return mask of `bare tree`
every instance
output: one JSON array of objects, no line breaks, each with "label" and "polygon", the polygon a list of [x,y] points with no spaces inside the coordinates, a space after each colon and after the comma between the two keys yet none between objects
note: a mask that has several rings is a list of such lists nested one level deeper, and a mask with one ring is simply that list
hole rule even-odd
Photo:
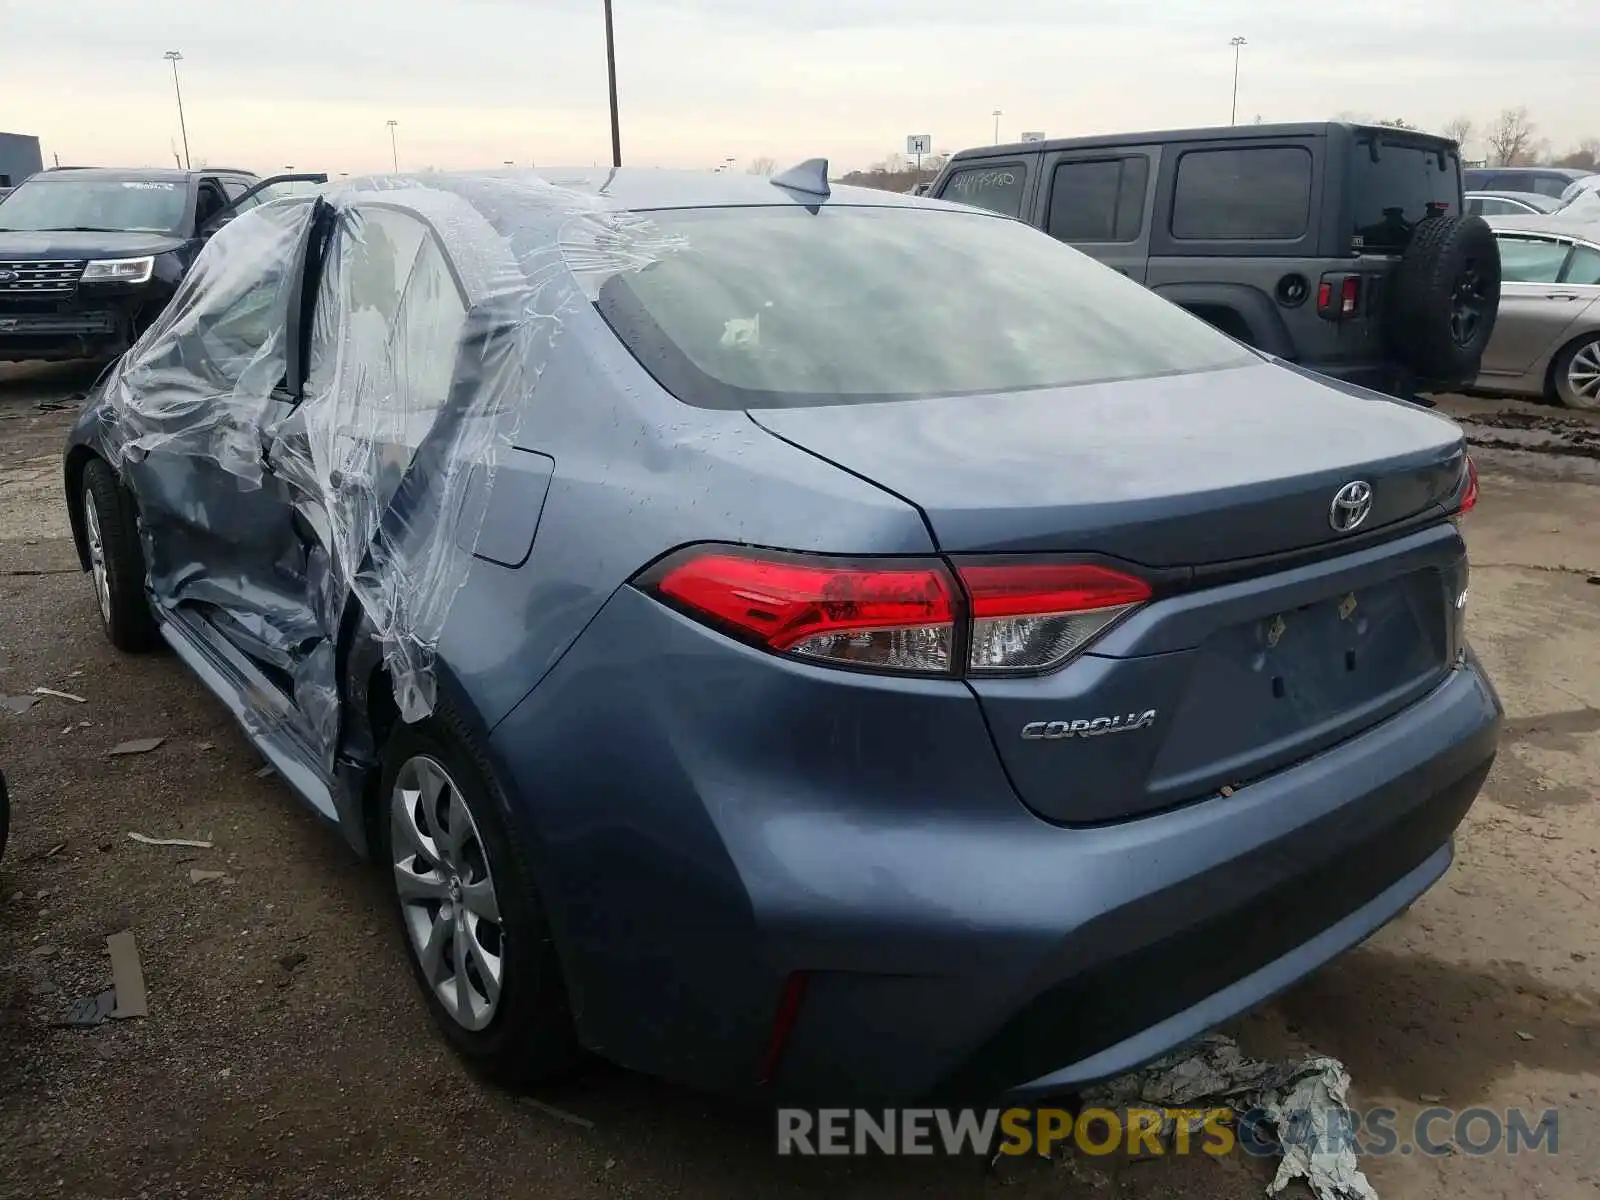
[{"label": "bare tree", "polygon": [[1445,124],[1442,131],[1445,136],[1456,142],[1464,149],[1471,139],[1474,132],[1474,122],[1470,117],[1463,115],[1452,119]]},{"label": "bare tree", "polygon": [[1405,130],[1413,130],[1418,127],[1411,124],[1403,119],[1397,118],[1387,118],[1385,119],[1379,119],[1376,124],[1383,127],[1393,128]]},{"label": "bare tree", "polygon": [[746,169],[749,174],[761,176],[771,176],[777,164],[773,158],[765,156],[754,158]]},{"label": "bare tree", "polygon": [[1524,165],[1534,157],[1537,149],[1536,129],[1525,106],[1503,109],[1486,135],[1492,165],[1501,166]]},{"label": "bare tree", "polygon": [[1600,137],[1587,137],[1580,141],[1577,146],[1556,161],[1554,165],[1588,170],[1600,170]]}]

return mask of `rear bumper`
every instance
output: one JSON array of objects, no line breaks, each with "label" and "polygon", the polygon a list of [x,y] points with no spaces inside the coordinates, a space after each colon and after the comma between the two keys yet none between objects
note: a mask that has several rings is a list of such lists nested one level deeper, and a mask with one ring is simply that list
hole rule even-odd
[{"label": "rear bumper", "polygon": [[625,588],[545,682],[494,731],[491,751],[534,855],[585,1043],[624,1065],[718,1090],[755,1093],[786,979],[805,972],[804,1000],[765,1094],[815,1104],[1048,1094],[1129,1069],[1265,999],[1371,933],[1420,895],[1449,866],[1451,834],[1476,795],[1494,756],[1502,713],[1492,687],[1471,658],[1422,700],[1373,729],[1228,796],[1120,824],[1070,830],[1044,823],[1023,807],[1006,781],[970,693],[954,683],[878,679],[776,660],[711,634]]}]

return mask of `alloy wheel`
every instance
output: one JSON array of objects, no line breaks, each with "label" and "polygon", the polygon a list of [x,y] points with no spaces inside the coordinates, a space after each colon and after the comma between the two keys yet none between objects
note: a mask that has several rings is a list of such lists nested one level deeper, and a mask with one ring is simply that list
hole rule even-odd
[{"label": "alloy wheel", "polygon": [[457,784],[438,760],[421,754],[405,761],[396,774],[390,809],[393,866],[403,921],[424,976],[445,1011],[463,1028],[474,1031],[486,1028],[496,1015],[501,995],[504,965],[503,928],[493,880],[482,838]]},{"label": "alloy wheel", "polygon": [[111,616],[110,586],[100,522],[95,498],[91,489],[84,489],[84,515],[91,570],[98,605],[103,622],[109,625]]},{"label": "alloy wheel", "polygon": [[1473,344],[1483,319],[1486,306],[1486,285],[1477,263],[1469,261],[1458,278],[1452,294],[1449,323],[1452,340],[1457,347],[1465,348]]},{"label": "alloy wheel", "polygon": [[1592,340],[1577,350],[1567,366],[1566,377],[1572,403],[1577,407],[1588,408],[1600,407],[1600,340]]}]

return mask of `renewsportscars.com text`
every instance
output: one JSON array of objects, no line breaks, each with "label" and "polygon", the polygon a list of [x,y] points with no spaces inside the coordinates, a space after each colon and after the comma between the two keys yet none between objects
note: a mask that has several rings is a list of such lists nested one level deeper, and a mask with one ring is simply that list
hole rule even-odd
[{"label": "renewsportscars.com text", "polygon": [[1225,1155],[1238,1152],[1260,1157],[1275,1156],[1291,1145],[1328,1153],[1347,1148],[1361,1157],[1558,1153],[1558,1113],[1554,1110],[1427,1107],[1407,1120],[1394,1108],[1372,1108],[1360,1114],[1340,1108],[1324,1113],[1301,1112],[1280,1127],[1267,1121],[1264,1113],[1223,1108],[1090,1108],[1078,1113],[1063,1108],[1013,1109],[780,1109],[777,1113],[777,1151],[780,1156],[921,1155],[1048,1155],[1067,1148],[1089,1155]]}]

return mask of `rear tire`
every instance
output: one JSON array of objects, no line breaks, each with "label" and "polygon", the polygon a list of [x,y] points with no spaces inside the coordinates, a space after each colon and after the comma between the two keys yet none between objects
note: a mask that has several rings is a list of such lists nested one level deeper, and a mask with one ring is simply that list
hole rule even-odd
[{"label": "rear tire", "polygon": [[505,817],[506,805],[474,737],[445,705],[416,725],[397,724],[384,749],[378,829],[382,868],[413,973],[436,1024],[458,1053],[484,1075],[515,1087],[547,1082],[568,1073],[581,1059],[557,953],[520,839]]},{"label": "rear tire", "polygon": [[1600,334],[1591,334],[1571,344],[1558,354],[1552,363],[1552,385],[1556,398],[1568,408],[1587,411],[1600,411]]},{"label": "rear tire", "polygon": [[107,464],[96,457],[88,463],[83,471],[81,496],[85,541],[90,560],[90,573],[105,634],[117,649],[131,653],[149,652],[161,643],[160,633],[145,590],[146,572],[136,513],[130,496]]},{"label": "rear tire", "polygon": [[1468,382],[1476,377],[1495,325],[1501,289],[1501,271],[1498,246],[1491,228],[1481,217],[1436,216],[1419,222],[1392,277],[1387,312],[1388,339],[1395,354],[1423,380]]}]

